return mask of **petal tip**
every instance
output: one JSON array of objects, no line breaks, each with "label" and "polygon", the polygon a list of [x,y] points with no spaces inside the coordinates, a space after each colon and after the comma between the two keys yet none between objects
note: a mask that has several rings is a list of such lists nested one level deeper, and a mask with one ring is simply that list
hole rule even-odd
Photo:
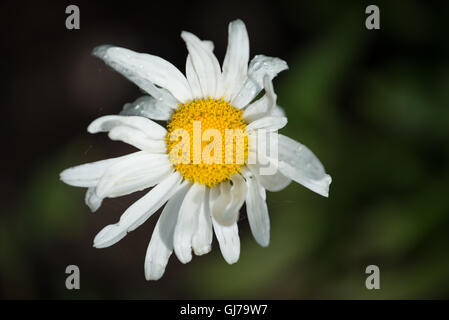
[{"label": "petal tip", "polygon": [[101,59],[105,59],[104,58],[107,54],[108,49],[114,46],[111,45],[101,45],[96,47],[92,50],[91,54]]},{"label": "petal tip", "polygon": [[154,263],[150,263],[145,265],[145,279],[148,281],[157,281],[157,280],[161,279],[165,271],[165,265]]},{"label": "petal tip", "polygon": [[239,255],[235,257],[226,257],[225,260],[227,263],[231,265],[232,264],[233,264],[237,263],[239,259]]},{"label": "petal tip", "polygon": [[211,246],[209,245],[204,245],[204,246],[197,248],[193,248],[194,252],[197,256],[203,255],[209,253],[211,250]]}]

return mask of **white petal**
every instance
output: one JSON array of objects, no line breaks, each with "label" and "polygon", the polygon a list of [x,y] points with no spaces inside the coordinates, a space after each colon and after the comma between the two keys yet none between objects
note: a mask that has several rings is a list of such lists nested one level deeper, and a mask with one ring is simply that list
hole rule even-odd
[{"label": "white petal", "polygon": [[212,221],[215,234],[219,243],[220,249],[224,258],[227,263],[232,264],[237,262],[239,258],[240,252],[240,240],[238,232],[237,222],[230,226],[225,226],[218,223],[212,216]]},{"label": "white petal", "polygon": [[125,126],[133,128],[142,131],[148,138],[153,139],[160,139],[162,140],[166,137],[167,130],[155,122],[147,118],[138,116],[126,116],[112,115],[108,115],[95,119],[88,127],[88,132],[90,133],[107,132],[118,126]]},{"label": "white petal", "polygon": [[166,177],[172,172],[171,164],[168,159],[168,155],[164,154],[156,154],[142,153],[132,158],[121,161],[111,166],[107,169],[97,185],[96,194],[101,198],[122,196],[151,187],[158,183]]},{"label": "white petal", "polygon": [[213,52],[214,48],[214,44],[213,41],[207,40],[202,40],[202,42],[205,48],[210,51]]},{"label": "white petal", "polygon": [[260,129],[264,129],[268,131],[276,131],[284,127],[287,123],[287,118],[285,117],[279,117],[267,116],[269,117],[264,117],[254,121],[248,124],[246,128],[247,131],[251,131]]},{"label": "white petal", "polygon": [[91,187],[87,189],[85,197],[85,202],[86,204],[90,209],[93,212],[97,211],[101,205],[103,200],[103,198],[98,197],[96,194],[95,188],[93,187]]},{"label": "white petal", "polygon": [[[187,56],[186,67],[186,74],[187,80],[189,83],[190,87],[192,90],[192,94],[194,98],[202,98],[203,96],[203,92],[201,89],[200,81],[193,66],[192,59],[192,58],[189,53]],[[203,40],[203,44],[206,48],[212,52],[214,49],[214,45],[213,41]]]},{"label": "white petal", "polygon": [[192,93],[194,99],[202,98],[203,97],[203,93],[201,87],[198,76],[193,66],[192,61],[190,54],[187,56],[186,65],[186,77],[191,89]]},{"label": "white petal", "polygon": [[198,220],[200,209],[204,200],[205,192],[205,186],[197,183],[191,186],[184,199],[180,209],[178,219],[174,233],[174,247],[175,253],[181,263],[188,263],[192,258],[191,248],[192,242],[192,238],[196,231],[198,226]]},{"label": "white petal", "polygon": [[225,181],[214,187],[212,193],[211,198],[213,205],[211,205],[211,210],[212,216],[216,219],[221,223],[224,219],[222,216],[225,211],[228,204],[232,202],[232,198],[231,189],[232,187],[229,181]]},{"label": "white petal", "polygon": [[212,213],[217,222],[223,225],[231,225],[235,223],[238,219],[239,211],[245,200],[247,191],[247,187],[245,181],[242,176],[238,172],[231,177],[232,187],[229,181],[223,182],[219,185],[220,195],[215,199],[213,208],[212,209]]},{"label": "white petal", "polygon": [[[188,83],[184,76],[174,65],[159,57],[147,54],[139,53],[124,48],[105,46],[95,48],[93,54],[101,58],[109,65],[150,94],[158,98],[154,93],[155,84],[166,89],[178,100],[182,102],[189,101],[192,97]],[[169,105],[172,103],[166,103]]]},{"label": "white petal", "polygon": [[198,77],[199,83],[204,97],[221,98],[222,93],[221,69],[217,59],[211,50],[209,50],[208,46],[203,44],[201,40],[190,32],[183,31],[181,34],[182,39],[185,41],[190,55],[193,67]]},{"label": "white petal", "polygon": [[248,187],[248,191],[246,199],[246,204],[247,214],[251,230],[254,237],[259,244],[264,247],[268,246],[270,239],[270,224],[268,211],[266,202],[263,196],[264,192],[263,188],[258,182],[256,178],[252,174],[247,174],[246,179]]},{"label": "white petal", "polygon": [[170,197],[174,193],[178,190],[180,182],[182,178],[178,172],[175,172],[164,180],[126,210],[121,217],[118,223],[109,225],[102,229],[96,236],[94,240],[94,247],[98,248],[102,248],[110,246],[121,240],[128,232],[132,231],[142,224],[166,202]]},{"label": "white petal", "polygon": [[277,104],[273,110],[272,109],[271,115],[274,116],[281,117],[285,117],[286,115],[285,110],[281,107],[278,105]]},{"label": "white petal", "polygon": [[238,108],[242,108],[249,104],[259,93],[263,87],[263,79],[265,75],[268,75],[271,81],[280,71],[288,69],[287,63],[279,58],[268,57],[263,55],[257,55],[251,60],[248,71],[248,76],[243,86],[238,94],[232,99],[231,104]]},{"label": "white petal", "polygon": [[132,103],[128,103],[124,105],[123,109],[120,113],[120,115],[137,116],[141,116],[156,120],[166,120],[170,119],[173,109],[165,103],[154,98],[150,96],[142,96]]},{"label": "white petal", "polygon": [[264,80],[264,86],[265,92],[264,96],[251,104],[246,108],[243,114],[243,119],[248,123],[266,116],[272,115],[272,112],[276,106],[277,97],[274,91],[273,85],[268,75],[265,75]]},{"label": "white petal", "polygon": [[[187,56],[186,65],[186,76],[190,86],[194,98],[199,98],[203,97],[203,95],[201,87],[198,76],[193,66],[192,61],[190,54]],[[202,42],[205,47],[212,52],[214,48],[214,45],[212,41],[203,40]]]},{"label": "white petal", "polygon": [[153,232],[146,254],[144,266],[146,280],[157,280],[161,278],[165,271],[166,266],[173,250],[173,238],[175,226],[178,218],[178,213],[186,193],[190,187],[188,183],[183,183],[183,186],[169,199],[160,216]]},{"label": "white petal", "polygon": [[192,246],[193,250],[196,255],[202,255],[210,252],[213,235],[210,209],[209,204],[209,194],[210,188],[206,188],[204,200],[200,208],[198,220],[198,226],[192,240]]},{"label": "white petal", "polygon": [[291,179],[282,174],[278,169],[274,174],[270,175],[261,175],[260,170],[261,166],[259,165],[248,164],[247,166],[250,171],[256,176],[258,181],[263,187],[269,191],[274,192],[280,191],[286,187],[291,183]]},{"label": "white petal", "polygon": [[60,173],[60,179],[67,184],[74,186],[81,187],[95,187],[103,175],[106,170],[112,165],[120,161],[128,159],[134,157],[142,152],[136,152],[123,156],[99,161],[85,164],[69,168],[65,170]]},{"label": "white petal", "polygon": [[230,101],[241,89],[246,79],[249,59],[249,41],[247,31],[244,23],[240,20],[236,20],[229,23],[228,38],[228,45],[223,64],[223,83],[224,91],[223,96],[225,99]]},{"label": "white petal", "polygon": [[163,140],[155,140],[150,138],[143,132],[137,129],[131,127],[125,126],[116,126],[110,130],[108,135],[111,140],[117,141],[121,141],[131,145],[141,150],[151,153],[161,153],[166,154],[166,142]]},{"label": "white petal", "polygon": [[316,156],[305,146],[286,136],[279,134],[278,139],[279,169],[282,174],[303,185],[313,191],[328,198],[329,186],[332,180],[330,176],[325,171],[324,167]]}]

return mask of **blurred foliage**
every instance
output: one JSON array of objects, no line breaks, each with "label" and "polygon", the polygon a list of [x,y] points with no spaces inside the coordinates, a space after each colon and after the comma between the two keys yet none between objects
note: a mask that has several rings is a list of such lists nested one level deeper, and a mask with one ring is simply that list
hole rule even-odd
[{"label": "blurred foliage", "polygon": [[[345,2],[332,5],[326,1],[299,3],[286,2],[282,4],[288,24],[305,38],[294,51],[285,56],[290,68],[274,82],[280,105],[285,108],[290,123],[282,132],[309,146],[320,158],[333,179],[329,199],[325,199],[296,184],[280,192],[267,194],[272,227],[270,247],[261,249],[253,240],[245,218],[240,222],[241,258],[237,264],[230,266],[222,259],[216,240],[211,254],[195,258],[187,265],[181,265],[173,255],[161,281],[146,283],[143,276],[144,254],[155,220],[151,219],[143,231],[135,231],[113,249],[97,250],[91,248],[92,237],[104,224],[113,222],[132,200],[106,200],[103,209],[93,217],[83,203],[82,191],[64,185],[57,180],[59,172],[65,167],[110,156],[97,139],[91,151],[92,140],[85,140],[85,132],[71,144],[48,156],[46,163],[41,163],[30,178],[18,206],[5,209],[15,213],[0,217],[0,270],[4,297],[59,298],[202,298],[292,299],[303,298],[359,299],[386,299],[447,298],[449,294],[449,257],[448,253],[449,201],[446,194],[449,189],[449,69],[446,34],[449,9],[444,3],[438,10],[417,1],[409,1],[407,6],[392,2],[381,4],[381,31],[367,31],[364,27],[364,3]],[[65,266],[72,263],[81,265],[83,279],[81,292],[69,292],[64,288]],[[368,291],[365,287],[365,267],[371,264],[379,265],[381,272],[381,290]]]}]

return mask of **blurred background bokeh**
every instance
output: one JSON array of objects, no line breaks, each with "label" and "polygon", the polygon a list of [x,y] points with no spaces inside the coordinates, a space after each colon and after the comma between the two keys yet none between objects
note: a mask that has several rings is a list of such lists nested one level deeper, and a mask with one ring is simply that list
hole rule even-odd
[{"label": "blurred background bokeh", "polygon": [[[145,299],[197,298],[254,299],[404,299],[449,297],[449,40],[449,2],[399,1],[374,1],[380,7],[381,30],[370,31],[365,28],[365,9],[369,1],[284,1],[270,3],[234,1],[201,2],[141,1],[76,1],[72,3],[60,1],[5,1],[0,5],[2,42],[1,126],[3,141],[2,154],[0,236],[0,298],[76,299],[106,298]],[[333,178],[329,199],[324,198],[297,184],[292,184],[282,192],[267,194],[271,218],[271,245],[267,248],[260,248],[252,238],[246,218],[240,222],[241,256],[238,263],[230,266],[223,260],[215,239],[212,252],[183,266],[173,255],[163,278],[157,282],[145,282],[143,269],[144,257],[157,215],[112,247],[99,250],[92,247],[93,237],[105,225],[116,222],[123,211],[143,193],[107,200],[96,214],[92,214],[84,204],[84,189],[67,186],[58,180],[59,171],[70,166],[125,154],[134,149],[122,143],[109,141],[105,134],[89,135],[85,128],[97,116],[118,113],[126,102],[133,101],[141,95],[138,88],[89,54],[94,46],[107,43],[162,56],[184,71],[186,50],[179,32],[187,30],[215,42],[215,52],[221,62],[226,49],[228,23],[235,18],[244,19],[250,36],[251,56],[262,54],[281,57],[289,63],[290,69],[277,77],[274,82],[279,104],[285,108],[290,122],[282,132],[309,146],[319,157]],[[77,3],[81,12],[81,30],[65,30],[65,7]],[[81,290],[65,289],[65,267],[71,264],[79,265],[81,272]],[[381,290],[365,289],[365,267],[371,264],[379,265],[381,273]]]}]

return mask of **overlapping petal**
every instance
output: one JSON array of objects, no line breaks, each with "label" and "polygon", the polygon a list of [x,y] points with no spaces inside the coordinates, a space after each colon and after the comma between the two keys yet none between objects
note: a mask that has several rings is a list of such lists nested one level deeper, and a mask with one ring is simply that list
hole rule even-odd
[{"label": "overlapping petal", "polygon": [[313,191],[328,198],[330,184],[332,180],[330,176],[325,171],[323,166],[319,160],[310,149],[296,141],[279,133],[278,145],[279,157],[279,169],[281,173],[294,181],[303,185]]},{"label": "overlapping petal", "polygon": [[84,164],[66,169],[60,173],[60,179],[67,184],[74,186],[81,187],[95,187],[108,168],[112,165],[121,161],[131,159],[138,156],[144,152],[140,151],[123,156]]},{"label": "overlapping petal", "polygon": [[206,45],[195,35],[189,32],[183,31],[181,34],[182,39],[185,41],[190,55],[192,65],[198,78],[198,81],[204,98],[209,97],[218,97],[222,95],[222,81],[220,65],[216,57],[210,49],[208,45]]},{"label": "overlapping petal", "polygon": [[141,153],[132,158],[114,164],[107,169],[96,187],[96,194],[101,198],[122,196],[128,194],[146,189],[155,185],[168,176],[173,170],[166,154],[159,154]]},{"label": "overlapping petal", "polygon": [[180,208],[177,222],[174,233],[174,246],[175,254],[182,263],[188,263],[192,258],[192,239],[198,227],[198,218],[201,207],[205,197],[205,186],[196,183],[192,185],[186,195]]},{"label": "overlapping petal", "polygon": [[[142,53],[138,53],[128,49],[110,46],[101,46],[94,49],[93,54],[105,61],[110,66],[133,82],[145,91],[156,98],[160,98],[164,93],[157,89],[154,84],[166,89],[180,102],[185,102],[192,99],[190,88],[185,77],[174,65],[163,59],[157,56]],[[172,105],[174,101],[167,101],[167,105]],[[167,95],[163,98],[169,99]]]},{"label": "overlapping petal", "polygon": [[192,246],[193,250],[196,255],[202,255],[207,253],[211,250],[211,246],[213,235],[211,216],[210,208],[209,203],[210,192],[210,188],[206,188],[203,203],[201,204],[198,219],[198,226],[192,239]]},{"label": "overlapping petal", "polygon": [[263,129],[269,131],[276,131],[284,127],[287,123],[287,118],[285,117],[281,117],[267,116],[256,120],[252,122],[247,125],[246,130],[250,133],[255,130]]},{"label": "overlapping petal", "polygon": [[[264,83],[265,92],[264,96],[254,102],[247,107],[243,113],[243,118],[248,124],[263,117],[273,115],[273,112],[276,107],[276,103],[277,97],[274,91],[273,84],[268,75],[265,75],[263,83]],[[282,117],[285,115],[279,115]]]},{"label": "overlapping petal", "polygon": [[175,172],[160,183],[132,205],[123,213],[118,223],[109,225],[102,229],[96,236],[94,240],[94,247],[98,248],[102,248],[110,246],[121,240],[129,232],[134,230],[148,219],[153,214],[176,192],[180,185],[181,177],[179,173]]},{"label": "overlapping petal", "polygon": [[212,214],[216,221],[223,225],[229,226],[235,223],[238,219],[239,211],[245,200],[247,189],[246,182],[238,172],[231,177],[232,184],[228,181],[223,182],[214,188],[213,195],[212,194],[213,200]]},{"label": "overlapping petal", "polygon": [[276,192],[282,190],[290,184],[292,180],[284,175],[280,171],[276,166],[275,173],[269,175],[263,174],[262,170],[262,166],[258,164],[248,164],[247,166],[250,171],[255,175],[259,183],[267,190],[272,192]]},{"label": "overlapping petal", "polygon": [[223,95],[224,99],[231,101],[234,96],[240,91],[247,77],[248,64],[249,60],[249,39],[245,24],[240,20],[236,20],[229,23],[228,38],[228,45],[223,64]]},{"label": "overlapping petal", "polygon": [[[194,98],[201,98],[205,96],[207,96],[207,94],[203,92],[199,79],[198,75],[193,65],[192,59],[190,54],[188,54],[186,62],[186,76],[192,91],[192,94]],[[205,48],[213,53],[214,45],[212,41],[203,40],[202,42]]]},{"label": "overlapping petal", "polygon": [[159,140],[163,140],[167,132],[165,128],[153,121],[147,118],[138,116],[128,116],[112,115],[108,115],[95,119],[88,127],[88,133],[108,132],[118,126],[123,126],[135,129],[140,131],[146,135],[148,139]]},{"label": "overlapping petal", "polygon": [[240,240],[238,230],[237,222],[229,226],[222,225],[219,223],[212,217],[213,228],[217,239],[218,240],[220,249],[222,253],[223,257],[227,263],[232,264],[237,262],[239,258],[240,254]]},{"label": "overlapping petal", "polygon": [[163,120],[167,121],[171,116],[173,109],[165,103],[151,96],[142,96],[132,103],[125,104],[119,115],[140,116],[155,120]]},{"label": "overlapping petal", "polygon": [[264,247],[268,246],[270,239],[270,223],[267,205],[266,202],[265,189],[258,183],[256,176],[252,175],[250,171],[245,175],[248,188],[248,192],[246,198],[246,204],[248,220],[249,222],[251,231],[254,237],[259,244]]},{"label": "overlapping petal", "polygon": [[242,108],[248,105],[260,92],[263,88],[263,80],[266,74],[271,81],[280,71],[288,69],[288,66],[286,62],[278,58],[269,57],[262,55],[257,55],[251,60],[248,71],[248,76],[239,93],[232,99],[231,104],[238,108]]},{"label": "overlapping petal", "polygon": [[173,240],[174,232],[178,217],[180,207],[190,186],[186,181],[173,196],[169,199],[160,216],[153,232],[146,254],[144,266],[146,280],[157,280],[161,278],[165,271],[166,266],[173,251]]}]

